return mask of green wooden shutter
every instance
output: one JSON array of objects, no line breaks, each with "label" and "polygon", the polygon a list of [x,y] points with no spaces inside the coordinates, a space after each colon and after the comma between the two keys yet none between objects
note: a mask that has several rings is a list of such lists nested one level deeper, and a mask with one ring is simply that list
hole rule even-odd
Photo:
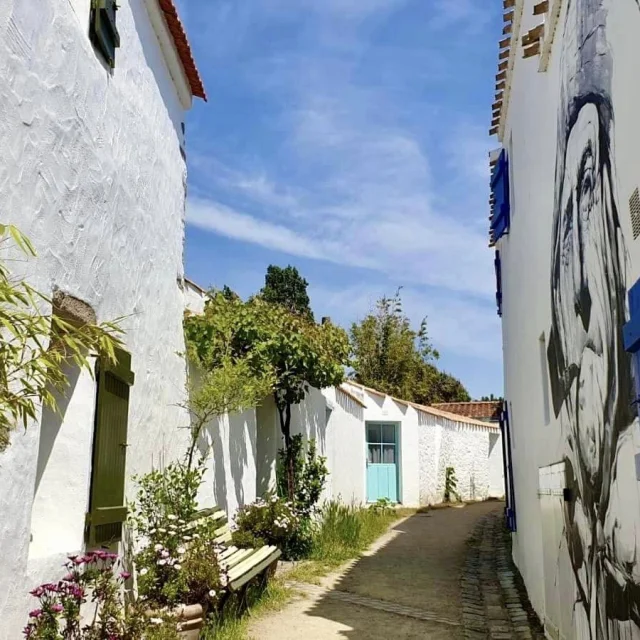
[{"label": "green wooden shutter", "polygon": [[90,24],[90,37],[95,46],[103,56],[111,68],[115,67],[115,49],[120,46],[120,40],[119,33],[116,26],[116,15],[117,7],[116,0],[92,0],[92,6]]},{"label": "green wooden shutter", "polygon": [[116,352],[118,361],[115,366],[103,361],[97,363],[97,393],[93,451],[93,461],[89,509],[87,517],[88,541],[90,545],[105,545],[122,540],[122,525],[126,517],[125,497],[124,499],[129,401],[130,386],[134,383],[134,375],[131,370],[131,355],[119,348]]}]

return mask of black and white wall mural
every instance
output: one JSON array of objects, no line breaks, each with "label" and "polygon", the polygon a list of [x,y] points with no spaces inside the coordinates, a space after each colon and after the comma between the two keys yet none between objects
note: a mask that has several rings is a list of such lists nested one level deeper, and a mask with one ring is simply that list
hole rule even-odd
[{"label": "black and white wall mural", "polygon": [[619,217],[614,136],[615,119],[612,92],[615,62],[608,31],[608,16],[613,3],[630,2],[635,8],[638,0],[567,0],[564,27],[557,49],[561,49],[561,83],[559,103],[551,277],[552,320],[548,356],[554,411],[562,426],[566,451],[565,466],[570,495],[564,509],[565,537],[577,591],[574,606],[575,637],[593,640],[640,638],[640,506],[634,463],[634,433],[638,428],[631,360],[623,348],[622,328],[626,320],[627,254]]}]

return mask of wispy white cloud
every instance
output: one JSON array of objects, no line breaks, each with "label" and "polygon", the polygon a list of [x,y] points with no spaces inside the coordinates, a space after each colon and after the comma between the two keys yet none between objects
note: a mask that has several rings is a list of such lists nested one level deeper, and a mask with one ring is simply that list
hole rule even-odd
[{"label": "wispy white cloud", "polygon": [[324,257],[311,240],[299,234],[285,226],[272,223],[235,210],[214,201],[195,198],[190,198],[187,207],[187,218],[190,223],[200,228],[234,239],[252,243],[294,255],[320,259]]},{"label": "wispy white cloud", "polygon": [[[376,74],[381,49],[371,47],[371,35],[388,18],[412,3],[408,0],[270,0],[242,3],[220,0],[208,7],[207,32],[219,64],[243,58],[233,82],[239,82],[259,104],[267,104],[271,111],[255,115],[267,122],[268,140],[256,139],[250,153],[232,153],[214,141],[190,151],[190,171],[194,183],[188,205],[188,221],[196,227],[292,255],[371,271],[362,287],[341,290],[339,284],[324,283],[313,290],[313,299],[346,319],[365,312],[378,296],[387,292],[376,282],[406,284],[405,305],[412,318],[428,313],[433,337],[439,348],[497,362],[499,331],[493,302],[494,281],[491,255],[486,246],[487,164],[488,143],[484,122],[451,109],[444,97],[424,91],[418,103],[412,85],[432,80],[435,67],[439,82],[452,72],[442,40],[440,49],[428,43],[406,52],[401,41],[384,41],[385,60]],[[487,22],[486,0],[431,0],[424,31],[462,33],[482,27]],[[257,47],[254,40],[262,29],[267,34],[287,32],[286,46],[270,49],[268,41]],[[253,57],[241,57],[254,45]],[[399,60],[412,62],[407,70]]]}]

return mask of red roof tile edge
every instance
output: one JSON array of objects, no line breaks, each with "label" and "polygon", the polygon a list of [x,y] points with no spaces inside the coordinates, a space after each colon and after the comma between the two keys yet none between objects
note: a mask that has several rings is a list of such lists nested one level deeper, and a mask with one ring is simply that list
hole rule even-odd
[{"label": "red roof tile edge", "polygon": [[469,417],[478,418],[478,417],[487,418],[499,419],[502,408],[502,401],[473,401],[471,402],[437,403],[434,406],[442,410]]},{"label": "red roof tile edge", "polygon": [[203,83],[196,65],[188,39],[186,32],[179,16],[173,0],[158,0],[159,5],[164,15],[167,25],[175,44],[177,52],[185,72],[193,96],[201,98],[206,101],[207,99]]}]

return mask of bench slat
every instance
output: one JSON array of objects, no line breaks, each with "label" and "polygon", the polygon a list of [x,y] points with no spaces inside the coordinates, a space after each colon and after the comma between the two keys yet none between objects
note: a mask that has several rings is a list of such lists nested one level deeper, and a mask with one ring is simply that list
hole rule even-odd
[{"label": "bench slat", "polygon": [[252,567],[261,562],[272,553],[274,547],[262,547],[256,550],[251,550],[254,552],[244,559],[232,567],[229,571],[229,579],[234,580],[241,576],[252,568]]},{"label": "bench slat", "polygon": [[248,569],[247,571],[236,578],[230,578],[229,587],[231,591],[234,591],[241,587],[270,566],[280,557],[281,551],[274,547],[267,547],[263,548],[271,551],[262,561]]},{"label": "bench slat", "polygon": [[225,549],[221,554],[220,553],[219,560],[224,560],[233,554],[237,551],[238,551],[238,548],[234,546],[231,546],[226,548]]},{"label": "bench slat", "polygon": [[229,530],[224,534],[219,536],[214,539],[214,543],[219,544],[227,543],[232,541],[232,535],[230,530]]},{"label": "bench slat", "polygon": [[240,549],[234,554],[225,560],[225,565],[228,570],[246,560],[252,555],[256,553],[256,549],[251,548],[247,549]]}]

